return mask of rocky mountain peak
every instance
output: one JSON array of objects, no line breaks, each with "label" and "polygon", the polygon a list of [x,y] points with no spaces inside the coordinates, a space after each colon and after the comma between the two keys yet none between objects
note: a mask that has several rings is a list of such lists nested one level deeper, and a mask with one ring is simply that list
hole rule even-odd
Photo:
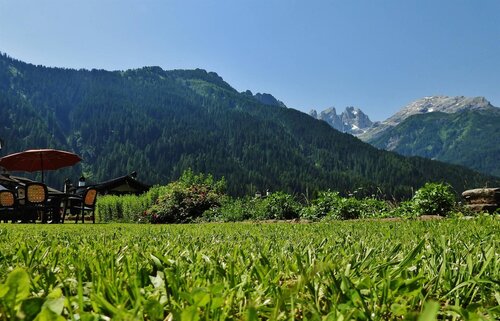
[{"label": "rocky mountain peak", "polygon": [[281,101],[277,99],[272,95],[267,93],[257,93],[254,95],[250,90],[246,90],[248,91],[243,92],[244,95],[251,97],[260,103],[267,105],[276,106],[286,108],[287,106]]},{"label": "rocky mountain peak", "polygon": [[483,97],[473,97],[457,96],[453,97],[447,96],[427,96],[413,102],[406,106],[384,122],[390,125],[394,125],[413,115],[433,112],[456,113],[465,110],[481,110],[493,107],[489,101]]},{"label": "rocky mountain peak", "polygon": [[331,107],[326,109],[319,113],[313,109],[309,114],[313,117],[317,119],[324,120],[334,128],[342,132],[349,133],[355,135],[362,133],[367,129],[373,125],[373,123],[366,114],[365,114],[358,108],[353,107],[349,106],[342,113],[338,115],[335,107]]},{"label": "rocky mountain peak", "polygon": [[[343,123],[348,125],[352,128],[351,131],[352,133],[362,132],[373,125],[373,123],[366,114],[365,114],[358,108],[357,108],[351,106],[346,108],[345,112],[342,113],[341,116]],[[355,128],[359,129],[353,132],[353,130]]]}]

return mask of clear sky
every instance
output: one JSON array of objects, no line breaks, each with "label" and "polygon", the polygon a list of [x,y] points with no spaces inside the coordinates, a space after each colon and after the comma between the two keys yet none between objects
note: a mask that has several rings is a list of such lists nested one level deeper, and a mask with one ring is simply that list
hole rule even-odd
[{"label": "clear sky", "polygon": [[500,0],[344,0],[134,0],[0,0],[0,51],[14,58],[39,65],[75,68],[118,70],[156,65],[168,70],[200,68],[216,72],[237,90],[270,93],[290,107],[307,112],[312,108],[320,110],[333,106],[342,111],[347,106],[358,106],[374,120],[383,120],[413,100],[430,95],[445,95],[484,96],[496,106],[500,106]]}]

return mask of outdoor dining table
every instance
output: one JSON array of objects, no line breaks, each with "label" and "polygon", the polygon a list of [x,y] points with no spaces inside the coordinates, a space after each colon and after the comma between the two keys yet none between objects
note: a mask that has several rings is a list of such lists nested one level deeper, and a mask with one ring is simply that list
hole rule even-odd
[{"label": "outdoor dining table", "polygon": [[[47,186],[48,198],[48,203],[46,206],[53,206],[52,218],[51,223],[64,223],[64,219],[66,214],[70,207],[70,202],[73,200],[81,200],[81,196],[73,193],[64,192],[49,186]],[[11,190],[15,192],[16,187],[24,187],[27,183],[34,182],[33,180],[24,177],[12,176],[8,175],[0,174],[0,185],[3,189],[7,189]],[[24,197],[20,196],[22,197],[18,200],[22,205],[24,201]],[[42,223],[46,223],[45,218],[42,221]]]},{"label": "outdoor dining table", "polygon": [[68,202],[68,198],[72,195],[63,192],[51,187],[47,186],[48,196],[49,202],[53,204],[54,212],[53,210],[51,223],[63,223],[62,219],[66,210]]}]

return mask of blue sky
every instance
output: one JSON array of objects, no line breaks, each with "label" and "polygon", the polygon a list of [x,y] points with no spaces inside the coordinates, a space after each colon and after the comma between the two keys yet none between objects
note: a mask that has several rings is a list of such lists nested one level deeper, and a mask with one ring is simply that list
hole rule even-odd
[{"label": "blue sky", "polygon": [[216,72],[237,90],[270,93],[290,107],[307,112],[312,108],[319,110],[334,106],[341,111],[347,106],[358,106],[374,120],[383,120],[413,100],[430,95],[445,95],[484,96],[496,106],[500,105],[500,0],[386,0],[304,1],[286,0],[136,0],[35,1],[15,0],[0,0],[0,51],[18,59],[35,64],[72,68],[119,70],[156,65],[168,70],[200,68]]}]

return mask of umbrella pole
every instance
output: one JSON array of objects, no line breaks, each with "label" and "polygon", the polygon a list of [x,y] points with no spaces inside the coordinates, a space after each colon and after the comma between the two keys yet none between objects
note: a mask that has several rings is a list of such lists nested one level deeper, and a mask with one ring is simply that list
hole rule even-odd
[{"label": "umbrella pole", "polygon": [[42,180],[41,178],[42,183],[44,183],[44,177],[43,162],[43,157],[41,152],[40,154],[41,168],[42,178],[41,176]]}]

